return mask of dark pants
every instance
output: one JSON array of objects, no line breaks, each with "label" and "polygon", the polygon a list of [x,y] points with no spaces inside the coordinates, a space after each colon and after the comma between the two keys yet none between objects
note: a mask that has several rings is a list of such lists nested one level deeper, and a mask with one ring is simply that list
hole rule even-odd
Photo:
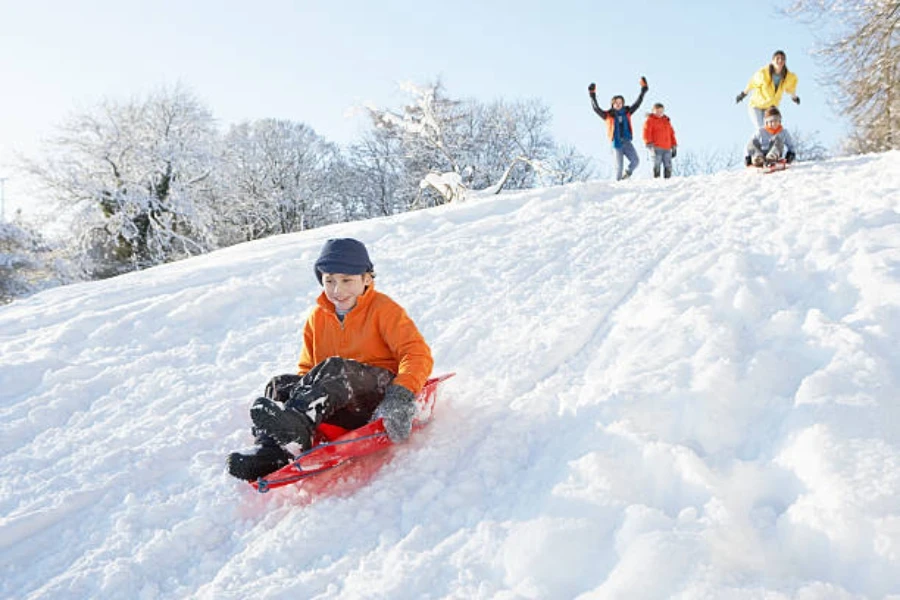
[{"label": "dark pants", "polygon": [[[286,407],[305,413],[317,425],[326,422],[348,429],[355,429],[366,424],[383,398],[387,387],[394,378],[394,374],[385,369],[338,357],[330,357],[315,366],[303,376],[288,374],[274,376],[265,387],[265,396],[274,401],[284,403]],[[275,443],[269,437],[253,428],[253,433],[259,444],[266,445]]]}]

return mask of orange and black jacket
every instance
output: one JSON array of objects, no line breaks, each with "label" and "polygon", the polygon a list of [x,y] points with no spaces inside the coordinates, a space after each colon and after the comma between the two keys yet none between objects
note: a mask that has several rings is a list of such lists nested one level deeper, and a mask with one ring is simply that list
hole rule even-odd
[{"label": "orange and black jacket", "polygon": [[322,292],[317,300],[317,304],[311,311],[304,328],[304,341],[298,365],[298,375],[304,375],[315,365],[332,356],[338,356],[389,370],[396,375],[393,383],[405,387],[415,394],[421,390],[433,367],[433,361],[430,349],[412,320],[403,308],[385,294],[375,291],[373,283],[359,298],[356,306],[344,316],[343,323],[337,316],[334,306]]},{"label": "orange and black jacket", "polygon": [[624,105],[622,109],[616,110],[611,107],[608,111],[600,108],[597,102],[595,93],[590,94],[593,110],[607,123],[608,135],[615,148],[620,148],[624,141],[631,141],[633,138],[633,130],[631,122],[631,115],[640,107],[647,89],[642,87],[639,97],[631,106]]}]

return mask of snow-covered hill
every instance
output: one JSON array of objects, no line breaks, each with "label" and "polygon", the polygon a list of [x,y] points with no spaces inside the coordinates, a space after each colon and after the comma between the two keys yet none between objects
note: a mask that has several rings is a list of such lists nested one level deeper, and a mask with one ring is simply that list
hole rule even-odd
[{"label": "snow-covered hill", "polygon": [[[493,197],[389,218],[268,239],[112,280],[60,288],[0,308],[0,592],[2,598],[495,598],[499,599],[678,598],[882,598],[900,589],[900,152],[807,164],[768,177],[745,171],[665,181],[594,182]],[[261,495],[223,473],[226,453],[250,444],[247,409],[271,375],[294,370],[304,317],[318,292],[311,265],[324,239],[353,236],[367,242],[378,273],[378,288],[405,305],[434,349],[436,372],[456,371],[436,409],[436,419],[364,484],[345,482],[329,495],[288,488]]]}]

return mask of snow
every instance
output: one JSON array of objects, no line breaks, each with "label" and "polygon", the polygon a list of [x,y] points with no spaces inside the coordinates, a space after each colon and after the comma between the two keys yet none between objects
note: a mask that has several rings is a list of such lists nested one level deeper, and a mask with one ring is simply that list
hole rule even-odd
[{"label": "snow", "polygon": [[[270,238],[114,279],[54,289],[0,308],[0,592],[3,598],[491,598],[498,599],[693,598],[900,598],[900,152],[796,165],[787,172],[763,176],[744,171],[664,181],[591,182],[481,198],[418,212]],[[437,373],[456,371],[444,387],[432,422],[367,478],[338,482],[332,491],[290,487],[261,494],[224,473],[224,456],[251,443],[247,408],[271,376],[295,370],[304,318],[319,291],[311,266],[325,238],[356,236],[367,244],[378,272],[377,287],[406,306],[434,350]]]}]

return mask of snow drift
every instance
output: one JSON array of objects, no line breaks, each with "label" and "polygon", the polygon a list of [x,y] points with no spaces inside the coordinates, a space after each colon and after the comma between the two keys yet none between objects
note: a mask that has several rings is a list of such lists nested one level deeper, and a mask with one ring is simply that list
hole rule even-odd
[{"label": "snow drift", "polygon": [[[399,216],[271,238],[114,279],[54,289],[0,309],[0,596],[8,598],[709,598],[877,598],[900,593],[900,152],[797,166],[766,178],[746,171],[664,181],[591,182],[480,199]],[[377,287],[406,306],[434,350],[437,373],[456,370],[436,408],[434,422],[405,445],[366,483],[345,482],[326,495],[288,488],[261,495],[224,473],[224,456],[250,443],[247,408],[271,375],[294,370],[306,312],[319,292],[311,265],[325,238],[355,236],[368,244],[378,274]]]}]

